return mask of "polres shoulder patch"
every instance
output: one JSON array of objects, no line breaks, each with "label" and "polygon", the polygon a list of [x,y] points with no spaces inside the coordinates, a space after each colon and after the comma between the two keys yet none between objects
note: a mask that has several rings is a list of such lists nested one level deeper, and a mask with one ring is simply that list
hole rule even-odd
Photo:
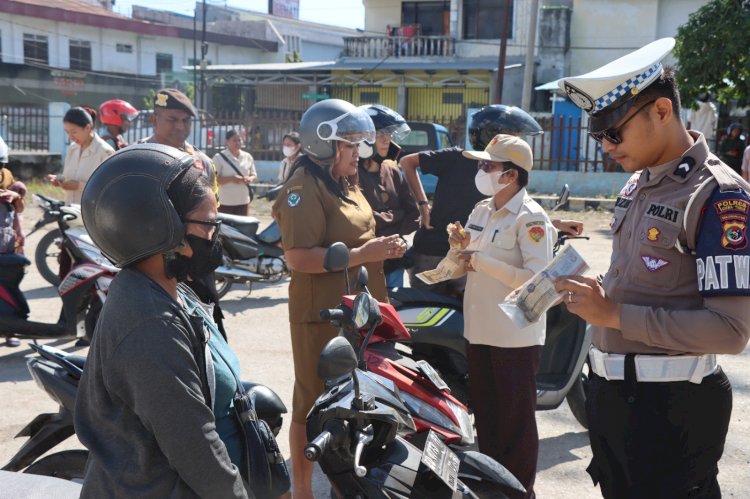
[{"label": "polres shoulder patch", "polygon": [[297,193],[293,192],[293,193],[289,194],[287,198],[287,204],[291,207],[296,207],[301,201],[301,195]]}]

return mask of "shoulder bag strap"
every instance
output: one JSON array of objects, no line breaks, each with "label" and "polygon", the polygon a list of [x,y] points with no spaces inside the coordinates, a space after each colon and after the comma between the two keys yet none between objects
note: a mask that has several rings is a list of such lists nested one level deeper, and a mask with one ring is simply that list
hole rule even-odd
[{"label": "shoulder bag strap", "polygon": [[[232,160],[229,159],[223,152],[219,152],[219,154],[229,165],[239,176],[244,177],[244,176],[237,167]],[[251,203],[254,198],[254,193],[251,186],[246,184],[250,197]]]}]

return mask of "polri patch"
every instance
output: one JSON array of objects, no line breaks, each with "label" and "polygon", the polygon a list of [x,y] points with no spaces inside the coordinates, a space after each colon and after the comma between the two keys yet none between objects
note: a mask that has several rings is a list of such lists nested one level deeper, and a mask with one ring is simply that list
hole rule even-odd
[{"label": "polri patch", "polygon": [[722,226],[721,246],[725,249],[732,251],[738,251],[744,249],[748,246],[747,235],[747,222],[750,205],[747,200],[736,198],[730,198],[717,201],[713,204]]},{"label": "polri patch", "polygon": [[670,262],[661,258],[649,256],[650,255],[641,255],[642,260],[647,269],[651,272],[655,272],[664,267],[670,264]]},{"label": "polri patch", "polygon": [[287,204],[291,207],[296,207],[301,201],[301,197],[299,194],[292,192],[294,193],[289,194],[287,200]]},{"label": "polri patch", "polygon": [[657,203],[652,203],[646,211],[645,215],[646,217],[664,220],[674,225],[678,225],[678,222],[681,211],[673,207]]},{"label": "polri patch", "polygon": [[545,235],[545,229],[540,226],[535,226],[528,229],[528,234],[532,241],[537,242],[537,243],[543,239]]}]

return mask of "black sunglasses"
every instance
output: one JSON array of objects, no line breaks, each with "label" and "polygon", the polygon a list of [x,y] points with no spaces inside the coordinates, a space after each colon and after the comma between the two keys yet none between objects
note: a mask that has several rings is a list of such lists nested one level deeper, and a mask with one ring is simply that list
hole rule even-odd
[{"label": "black sunglasses", "polygon": [[626,124],[642,111],[644,109],[655,102],[655,100],[651,100],[640,107],[620,125],[616,127],[609,128],[600,132],[589,132],[589,135],[600,144],[605,139],[609,142],[616,145],[622,143],[622,139],[620,132]]},{"label": "black sunglasses", "polygon": [[215,228],[211,236],[211,241],[215,241],[218,237],[220,230],[221,224],[222,224],[221,220],[209,221],[200,220],[192,219],[183,219],[183,223],[190,223],[211,226]]}]

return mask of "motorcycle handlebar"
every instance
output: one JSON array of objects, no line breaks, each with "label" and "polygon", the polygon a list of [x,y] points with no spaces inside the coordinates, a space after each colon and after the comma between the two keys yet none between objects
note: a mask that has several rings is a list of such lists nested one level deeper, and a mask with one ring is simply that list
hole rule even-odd
[{"label": "motorcycle handlebar", "polygon": [[321,320],[331,321],[334,320],[340,320],[344,319],[344,312],[339,309],[320,309],[320,316]]},{"label": "motorcycle handlebar", "polygon": [[332,434],[328,431],[322,431],[317,437],[307,444],[304,450],[305,458],[312,462],[318,461],[325,452],[332,439]]}]

